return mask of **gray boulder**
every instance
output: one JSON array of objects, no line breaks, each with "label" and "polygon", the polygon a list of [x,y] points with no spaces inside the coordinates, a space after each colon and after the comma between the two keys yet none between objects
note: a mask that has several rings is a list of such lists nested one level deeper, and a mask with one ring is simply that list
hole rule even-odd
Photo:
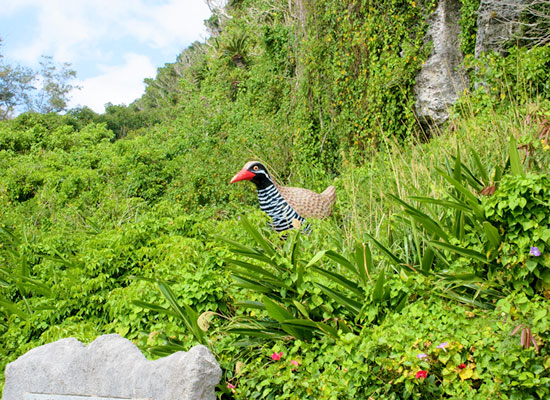
[{"label": "gray boulder", "polygon": [[448,119],[448,110],[457,100],[467,85],[467,78],[459,66],[463,60],[459,40],[460,28],[459,24],[460,12],[460,0],[440,0],[435,10],[428,20],[429,27],[427,40],[433,41],[432,53],[416,77],[416,82],[414,90],[416,98],[415,111],[420,122],[429,129],[440,126]]},{"label": "gray boulder", "polygon": [[31,350],[13,362],[7,365],[5,373],[6,379],[2,400],[22,400],[24,393],[35,393],[142,399],[169,400],[182,400],[215,399],[215,387],[219,382],[222,372],[214,357],[206,347],[201,345],[194,347],[187,352],[178,352],[166,357],[153,361],[147,360],[134,344],[116,334],[101,336],[87,346],[73,338],[63,339]]}]

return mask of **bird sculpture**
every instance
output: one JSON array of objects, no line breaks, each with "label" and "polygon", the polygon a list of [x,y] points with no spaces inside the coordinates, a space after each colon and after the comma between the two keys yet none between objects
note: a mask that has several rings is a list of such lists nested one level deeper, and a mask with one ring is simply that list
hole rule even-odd
[{"label": "bird sculpture", "polygon": [[[272,220],[271,226],[275,231],[280,232],[290,229],[300,227],[304,222],[306,218],[322,218],[330,216],[335,198],[335,186],[329,186],[320,194],[307,189],[281,186],[270,176],[265,166],[257,161],[250,161],[231,179],[231,183],[246,180],[250,180],[256,185],[260,207]],[[309,232],[309,225],[304,228],[304,232]]]}]

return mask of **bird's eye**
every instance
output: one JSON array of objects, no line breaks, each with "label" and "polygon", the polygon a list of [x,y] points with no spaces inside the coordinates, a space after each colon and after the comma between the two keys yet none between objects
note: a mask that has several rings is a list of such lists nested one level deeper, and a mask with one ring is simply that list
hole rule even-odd
[{"label": "bird's eye", "polygon": [[259,169],[259,167],[258,166],[254,166],[253,169],[254,171],[258,171]]}]

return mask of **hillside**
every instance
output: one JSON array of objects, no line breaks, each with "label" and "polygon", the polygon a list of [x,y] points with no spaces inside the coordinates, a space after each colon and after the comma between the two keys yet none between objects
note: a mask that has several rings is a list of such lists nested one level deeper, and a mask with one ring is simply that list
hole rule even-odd
[{"label": "hillside", "polygon": [[[435,2],[390,0],[379,2],[233,0],[206,22],[213,36],[204,43],[195,43],[148,81],[145,95],[129,106],[111,106],[100,116],[88,109],[71,110],[65,115],[27,113],[0,123],[0,369],[35,346],[72,336],[88,344],[99,335],[115,332],[133,341],[152,358],[203,343],[211,349],[224,371],[218,398],[250,399],[425,398],[541,399],[550,396],[549,309],[550,303],[550,47],[522,27],[548,25],[548,3],[540,2],[539,20],[529,11],[518,13],[518,23],[527,21],[494,52],[476,54],[478,1],[461,2],[458,47],[465,84],[454,104],[444,107],[445,121],[418,118],[416,77],[438,47],[428,39]],[[259,209],[253,184],[228,182],[248,160],[261,160],[280,183],[321,191],[334,184],[338,193],[332,218],[312,221],[312,235],[290,232],[285,240],[268,228],[268,219]]]}]

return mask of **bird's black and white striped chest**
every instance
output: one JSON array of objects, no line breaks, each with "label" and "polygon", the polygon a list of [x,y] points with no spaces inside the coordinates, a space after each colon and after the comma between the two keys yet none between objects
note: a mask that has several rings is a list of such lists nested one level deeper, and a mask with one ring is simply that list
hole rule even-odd
[{"label": "bird's black and white striped chest", "polygon": [[258,190],[258,197],[261,210],[263,211],[271,217],[273,221],[271,225],[274,230],[278,232],[294,228],[293,220],[297,220],[301,224],[306,220],[297,213],[283,197],[277,189],[275,185],[272,184],[268,186]]}]

